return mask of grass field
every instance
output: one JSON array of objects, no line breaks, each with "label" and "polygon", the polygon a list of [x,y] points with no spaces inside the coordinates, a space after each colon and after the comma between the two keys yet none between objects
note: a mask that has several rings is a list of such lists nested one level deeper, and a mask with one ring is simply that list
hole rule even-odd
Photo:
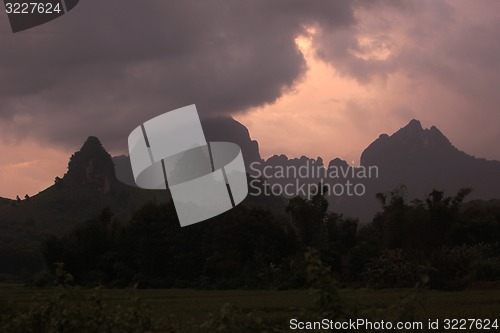
[{"label": "grass field", "polygon": [[[109,304],[129,304],[132,299],[139,298],[148,309],[154,321],[168,323],[169,327],[174,327],[180,331],[191,331],[186,327],[197,327],[211,319],[223,317],[227,314],[229,304],[237,311],[236,320],[251,313],[257,322],[261,319],[268,324],[286,331],[290,318],[297,318],[304,321],[315,319],[307,317],[314,314],[314,298],[309,290],[277,291],[209,291],[187,290],[158,290],[104,289],[97,291],[89,289],[75,289],[79,294],[86,295],[98,293],[103,302]],[[397,290],[343,289],[339,293],[344,302],[357,310],[358,316],[362,318],[366,316],[377,319],[387,319],[400,308],[410,303],[415,314],[411,316],[425,322],[432,318],[463,318],[500,319],[500,290],[472,290],[457,292],[443,292],[424,290],[401,289]],[[9,304],[19,309],[27,308],[34,302],[42,302],[49,299],[59,291],[55,288],[47,288],[43,289],[26,287],[21,285],[0,285],[0,304]]]}]

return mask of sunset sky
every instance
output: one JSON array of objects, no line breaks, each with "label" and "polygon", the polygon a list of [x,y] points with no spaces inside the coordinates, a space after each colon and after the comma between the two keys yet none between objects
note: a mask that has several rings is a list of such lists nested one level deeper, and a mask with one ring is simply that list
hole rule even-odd
[{"label": "sunset sky", "polygon": [[91,135],[98,136],[111,154],[126,153],[128,133],[140,123],[166,111],[195,103],[201,116],[230,115],[247,126],[253,139],[258,140],[262,157],[283,153],[291,157],[321,157],[328,161],[336,156],[357,164],[361,151],[382,133],[391,134],[414,118],[420,120],[424,127],[437,126],[458,148],[478,157],[500,160],[500,0],[434,0],[395,1],[379,0],[328,1],[320,0],[267,0],[223,1],[219,0],[139,1],[126,0],[112,1],[84,0],[67,15],[34,29],[12,35],[5,12],[0,14],[0,197],[11,197],[37,193],[52,184],[55,176],[62,176],[66,170],[68,158]]}]

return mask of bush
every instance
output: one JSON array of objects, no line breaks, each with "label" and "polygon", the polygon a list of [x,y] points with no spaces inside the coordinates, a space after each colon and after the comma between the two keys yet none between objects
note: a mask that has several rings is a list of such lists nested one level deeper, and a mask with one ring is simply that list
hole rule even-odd
[{"label": "bush", "polygon": [[119,305],[112,305],[103,301],[101,296],[97,290],[89,296],[72,287],[59,287],[57,293],[48,300],[35,298],[29,308],[25,310],[13,309],[10,305],[5,305],[0,314],[0,332],[73,333],[86,333],[101,332],[106,333],[131,332],[147,332],[153,328],[148,309],[141,304],[138,299],[132,299]]},{"label": "bush", "polygon": [[472,246],[443,247],[435,251],[431,258],[432,264],[436,269],[431,272],[430,279],[430,287],[435,289],[452,290],[461,290],[470,286],[474,281],[481,280],[494,281],[500,279],[500,260],[498,256],[498,245],[488,244],[477,244]]},{"label": "bush", "polygon": [[370,263],[364,275],[367,283],[370,287],[377,288],[403,288],[414,287],[428,274],[429,270],[428,266],[424,264],[417,253],[409,250],[399,249],[392,249],[383,251],[383,254]]},{"label": "bush", "polygon": [[34,274],[30,282],[30,284],[36,287],[41,287],[54,286],[54,284],[56,280],[55,276],[45,269]]}]

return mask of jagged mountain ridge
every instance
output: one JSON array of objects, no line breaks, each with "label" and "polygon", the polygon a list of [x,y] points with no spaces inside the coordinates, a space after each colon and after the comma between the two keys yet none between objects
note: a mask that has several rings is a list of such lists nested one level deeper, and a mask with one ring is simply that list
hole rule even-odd
[{"label": "jagged mountain ridge", "polygon": [[[149,201],[158,202],[165,202],[172,199],[169,190],[147,190],[132,186],[118,180],[117,175],[121,177],[125,174],[134,185],[130,162],[128,156],[112,158],[103,146],[97,137],[90,136],[84,143],[79,151],[75,152],[69,159],[67,172],[62,178],[56,177],[54,184],[36,195],[22,200],[5,200],[5,204],[0,199],[0,227],[3,231],[0,235],[0,245],[13,243],[36,247],[39,241],[50,234],[61,235],[71,230],[74,226],[98,215],[106,207],[110,208],[116,218],[122,221],[127,221],[133,213]],[[228,133],[232,133],[229,139],[215,135],[219,130],[216,121],[208,125],[208,136],[211,140],[230,141],[239,143],[249,157],[260,159],[257,143],[251,140],[247,129],[239,123]],[[250,197],[244,202],[250,206],[261,206],[284,213],[284,200],[280,197],[273,197]],[[221,121],[227,126],[237,122],[225,119]]]},{"label": "jagged mountain ridge", "polygon": [[[383,134],[365,149],[361,156],[361,167],[377,166],[379,171],[378,178],[362,180],[367,190],[363,197],[329,196],[330,209],[352,216],[360,218],[364,221],[369,221],[379,208],[374,196],[378,192],[387,192],[401,185],[407,185],[409,199],[422,198],[434,189],[445,190],[450,196],[463,187],[471,187],[474,191],[470,198],[481,199],[500,198],[500,165],[499,161],[489,161],[471,156],[457,149],[437,127],[433,126],[425,130],[419,121],[415,119],[391,135]],[[326,165],[320,157],[314,159],[304,156],[297,158],[289,158],[285,155],[275,155],[265,160],[261,159],[257,142],[252,140],[246,128],[232,118],[215,118],[204,122],[204,129],[208,141],[228,141],[237,143],[242,149],[248,173],[256,173],[248,166],[253,162],[259,162],[260,170],[266,167],[276,168],[281,166],[285,169],[289,167],[296,168],[307,166],[347,169],[350,165],[345,161],[336,157]],[[113,157],[119,175],[126,174],[130,177],[128,183],[133,185],[133,180],[128,156]],[[268,179],[269,183],[284,185],[295,180],[288,178]],[[314,175],[304,181],[309,184],[317,184],[321,178]],[[335,182],[330,180],[331,185]]]},{"label": "jagged mountain ridge", "polygon": [[429,129],[424,129],[419,121],[414,119],[406,126],[402,128],[390,136],[383,134],[365,149],[360,157],[361,165],[370,165],[389,166],[388,162],[395,163],[399,166],[406,167],[413,165],[413,163],[422,160],[436,162],[453,163],[461,159],[471,159],[472,157],[459,150],[434,126]]},{"label": "jagged mountain ridge", "polygon": [[458,149],[434,126],[429,129],[424,129],[418,120],[412,120],[409,124],[390,136],[382,135],[364,150],[361,156],[361,165],[377,165],[381,171],[381,177],[378,186],[388,188],[402,184],[407,185],[412,196],[420,196],[434,188],[441,189],[452,192],[456,191],[461,187],[469,187],[474,190],[473,197],[485,199],[500,197],[500,188],[496,185],[500,183],[500,162],[473,157]]},{"label": "jagged mountain ridge", "polygon": [[[212,118],[204,118],[200,119],[207,142],[229,142],[236,143],[241,149],[244,160],[247,170],[248,170],[251,163],[257,161],[262,161],[259,150],[258,142],[251,139],[248,129],[242,124],[230,117],[214,117]],[[117,179],[129,185],[136,186],[130,164],[130,158],[126,155],[113,156],[113,161],[115,165]]]},{"label": "jagged mountain ridge", "polygon": [[[380,170],[380,178],[364,180],[367,190],[363,197],[329,197],[330,209],[354,217],[359,217],[364,221],[369,221],[379,208],[375,197],[375,193],[389,191],[403,183],[409,188],[409,198],[421,198],[435,188],[444,190],[450,195],[463,186],[475,189],[471,198],[483,199],[500,198],[500,162],[475,158],[455,148],[445,136],[435,127],[425,130],[417,120],[412,120],[409,124],[390,136],[383,134],[365,149],[361,157],[361,166],[377,165]],[[36,234],[54,232],[59,233],[71,228],[73,224],[95,215],[104,206],[111,206],[116,213],[125,216],[148,200],[166,200],[170,198],[168,191],[147,191],[123,184],[122,181],[128,179],[128,184],[134,184],[128,156],[111,157],[96,137],[89,137],[80,151],[73,154],[68,165],[68,172],[52,186],[28,200],[22,200],[20,207],[16,207],[16,201],[8,200],[0,208],[0,224],[14,226],[19,223],[27,224],[32,238],[37,238]],[[290,159],[284,155],[276,155],[266,160],[261,159],[257,142],[251,139],[249,132],[243,125],[233,119],[223,118],[216,118],[201,121],[208,141],[227,141],[237,143],[242,149],[248,172],[250,163],[258,161],[262,167],[268,166],[299,167],[308,163],[318,166],[326,166],[321,158],[312,159],[305,156]],[[337,158],[328,163],[328,167],[349,167],[347,162]],[[319,178],[313,177],[306,182],[317,184]],[[269,201],[262,197],[255,201],[264,204]],[[283,179],[278,181],[285,182],[289,180]]]}]

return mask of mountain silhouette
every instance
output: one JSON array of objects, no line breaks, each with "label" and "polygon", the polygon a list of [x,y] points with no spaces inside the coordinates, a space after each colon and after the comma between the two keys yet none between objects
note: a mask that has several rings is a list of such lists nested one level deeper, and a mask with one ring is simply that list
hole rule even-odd
[{"label": "mountain silhouette", "polygon": [[[414,119],[392,135],[383,134],[362,152],[360,167],[355,168],[342,159],[334,158],[326,166],[321,158],[309,158],[305,156],[290,159],[284,155],[275,155],[262,162],[259,173],[263,170],[290,170],[303,168],[316,169],[323,166],[328,170],[350,171],[338,179],[325,178],[324,183],[333,187],[337,183],[362,183],[367,190],[362,196],[328,195],[329,209],[350,216],[359,218],[364,222],[368,222],[380,208],[375,196],[379,192],[388,192],[402,185],[406,185],[408,199],[423,198],[434,189],[442,190],[451,195],[456,193],[461,188],[468,187],[474,189],[469,199],[481,199],[500,198],[500,162],[476,158],[457,149],[439,129],[433,126],[429,129],[424,129],[419,121]],[[274,177],[266,177],[269,183],[283,186],[297,181],[309,185],[319,184],[322,176],[310,171],[308,177],[291,175]],[[379,171],[370,178],[356,179],[351,172],[357,173],[374,166]]]},{"label": "mountain silhouette", "polygon": [[[235,120],[227,118],[214,118],[202,121],[207,141],[227,141],[237,143],[242,149],[249,176],[249,192],[254,194],[247,197],[242,204],[263,207],[284,218],[287,195],[273,192],[255,194],[254,189],[263,189],[277,184],[281,186],[298,181],[306,185],[318,185],[324,176],[316,173],[271,177],[264,174],[266,170],[309,170],[313,169],[340,170],[341,178],[326,178],[324,184],[331,186],[345,182],[362,183],[366,189],[362,196],[326,195],[330,210],[368,222],[380,209],[375,193],[391,191],[400,185],[407,185],[409,200],[416,198],[422,199],[434,189],[442,190],[453,196],[459,188],[468,187],[474,189],[469,199],[500,199],[500,162],[476,158],[458,150],[435,126],[425,130],[417,120],[413,120],[392,135],[383,134],[363,151],[360,166],[355,168],[337,157],[327,164],[319,157],[315,159],[304,156],[297,158],[289,158],[284,155],[276,155],[266,160],[261,159],[257,142],[252,140],[247,129]],[[124,184],[124,179],[134,184],[130,163],[128,156],[111,157],[97,138],[90,136],[80,149],[70,157],[66,174],[62,178],[56,177],[54,184],[36,195],[17,200],[0,198],[0,248],[18,248],[27,253],[36,253],[40,241],[50,235],[63,235],[80,223],[98,215],[107,206],[119,221],[127,221],[132,213],[149,201],[165,202],[171,199],[169,190],[146,190]],[[377,177],[357,180],[356,172],[374,166],[378,167]],[[251,167],[251,162],[260,162]],[[38,253],[37,261],[42,263]]]},{"label": "mountain silhouette", "polygon": [[[404,184],[408,190],[408,199],[418,198],[422,199],[434,189],[442,190],[451,195],[455,193],[461,188],[468,187],[474,189],[469,199],[481,199],[500,198],[500,162],[473,157],[456,148],[440,130],[434,126],[425,130],[418,120],[413,119],[405,126],[391,135],[382,134],[362,152],[360,167],[355,168],[342,159],[335,158],[327,164],[319,157],[315,159],[304,156],[297,158],[289,158],[285,155],[275,155],[264,161],[260,156],[257,142],[252,140],[245,126],[231,118],[208,118],[201,121],[208,141],[227,141],[237,143],[242,149],[248,174],[264,176],[263,170],[299,170],[325,168],[329,170],[335,169],[348,172],[337,179],[325,178],[324,183],[333,186],[337,183],[362,183],[367,191],[362,196],[328,195],[329,209],[350,216],[359,218],[364,222],[368,222],[380,208],[375,196],[377,192],[389,192]],[[322,177],[316,173],[310,172],[306,177],[293,175],[273,177],[264,177],[270,185],[278,184],[282,187],[299,179],[299,184],[318,185]],[[130,162],[127,156],[113,157],[118,178],[128,184],[134,185]],[[357,173],[361,168],[376,167],[378,171],[375,177],[364,179],[356,179],[351,172]],[[251,167],[251,162],[259,162]]]},{"label": "mountain silhouette", "polygon": [[[169,190],[147,190],[132,186],[118,180],[117,176],[127,178],[134,184],[130,163],[128,156],[111,157],[97,137],[89,136],[81,148],[69,158],[68,170],[62,178],[56,177],[53,185],[34,196],[19,200],[13,200],[0,198],[0,227],[3,231],[0,235],[0,249],[3,244],[14,244],[28,248],[36,249],[40,240],[50,235],[62,235],[72,229],[78,224],[99,215],[104,208],[108,208],[120,222],[128,220],[132,214],[145,204],[152,201],[159,203],[171,200],[171,196]],[[229,128],[227,132],[233,142],[239,142],[249,156],[260,159],[257,143],[251,140],[248,131],[244,126],[233,120],[221,119],[221,126],[216,126],[216,122],[209,122],[207,137],[216,140],[226,141],[225,136],[215,134],[219,129]],[[285,202],[281,197],[276,196],[266,197],[248,197],[245,201],[246,205],[265,207],[280,213],[284,212]]]},{"label": "mountain silhouette", "polygon": [[434,126],[429,129],[423,129],[420,122],[416,120],[412,120],[408,125],[402,128],[391,136],[383,134],[363,151],[361,158],[361,165],[377,165],[383,169],[394,170],[409,170],[422,163],[433,164],[443,163],[450,164],[459,163],[465,160],[470,160],[472,157],[460,151],[452,145],[450,141]]},{"label": "mountain silhouette", "polygon": [[380,177],[376,183],[376,187],[387,190],[400,184],[404,184],[408,187],[409,197],[421,197],[435,188],[453,193],[462,187],[468,187],[473,189],[472,198],[500,198],[500,162],[476,158],[454,147],[441,131],[434,126],[429,129],[424,129],[418,120],[412,120],[409,124],[390,136],[382,135],[364,150],[361,156],[361,165],[378,165],[380,172]]},{"label": "mountain silhouette", "polygon": [[383,134],[364,150],[360,159],[361,167],[377,166],[379,173],[378,177],[364,181],[367,189],[365,196],[358,198],[347,198],[335,208],[348,215],[359,217],[363,221],[369,221],[379,209],[378,203],[374,198],[377,192],[389,192],[402,185],[406,186],[408,199],[423,199],[434,189],[440,190],[450,195],[454,195],[460,188],[470,188],[474,191],[467,199],[483,199],[500,198],[500,188],[495,184],[500,184],[500,162],[476,158],[456,148],[440,130],[434,126],[428,129],[424,129],[418,120],[413,119],[405,126],[391,135]]},{"label": "mountain silhouette", "polygon": [[98,215],[102,209],[106,207],[110,208],[117,218],[125,220],[135,211],[149,201],[165,202],[170,199],[170,191],[160,191],[144,190],[124,184],[116,179],[115,167],[111,157],[101,144],[98,138],[91,136],[85,142],[81,148],[70,157],[66,174],[62,178],[56,177],[53,185],[34,196],[18,201],[8,200],[4,202],[0,201],[0,227],[3,231],[0,235],[0,243],[14,243],[32,246],[49,234],[61,235],[70,230],[77,224]]},{"label": "mountain silhouette", "polygon": [[[360,218],[363,223],[369,221],[379,209],[376,193],[390,191],[402,184],[407,186],[409,199],[418,198],[422,199],[434,189],[442,190],[451,195],[461,188],[468,187],[474,189],[470,199],[483,199],[500,198],[500,162],[476,158],[458,150],[435,126],[425,130],[417,120],[413,120],[392,135],[383,134],[364,150],[361,157],[361,167],[377,166],[378,170],[376,178],[358,180],[349,172],[339,179],[326,179],[324,183],[332,185],[347,181],[361,181],[367,190],[362,196],[327,196],[330,210],[350,216]],[[128,156],[111,157],[96,137],[90,136],[79,150],[71,156],[66,174],[61,178],[56,178],[54,184],[33,197],[22,200],[0,199],[0,226],[2,230],[0,242],[36,242],[49,234],[62,234],[89,218],[95,216],[105,207],[109,207],[118,218],[125,219],[134,211],[148,201],[170,201],[170,191],[143,190],[126,184],[134,184],[130,163]],[[284,155],[276,155],[266,160],[261,159],[257,142],[252,140],[246,127],[231,118],[212,118],[201,121],[208,141],[227,141],[237,143],[243,151],[247,172],[267,179],[267,183],[285,185],[299,178],[302,183],[317,185],[322,178],[321,174],[313,174],[297,177],[262,177],[263,168],[292,168],[309,167],[357,171],[346,162],[336,157],[327,164],[320,158],[313,159],[305,156],[290,159]],[[276,192],[268,197],[264,195],[246,197],[245,204],[263,206],[281,211],[286,203]],[[250,168],[250,163],[258,161],[258,168]],[[256,182],[260,187],[263,182]]]},{"label": "mountain silhouette", "polygon": [[[237,144],[241,149],[247,171],[251,163],[256,161],[260,162],[262,161],[259,150],[258,142],[251,139],[248,129],[242,124],[230,117],[215,117],[211,118],[204,118],[200,119],[205,136],[207,142],[231,142]],[[116,177],[122,182],[132,186],[136,186],[134,179],[129,157],[126,155],[112,157],[116,170]]]},{"label": "mountain silhouette", "polygon": [[105,150],[97,137],[90,136],[85,142],[80,150],[72,155],[68,164],[68,170],[62,181],[76,185],[82,185],[91,186],[101,192],[106,193],[110,191],[112,186],[115,186],[117,181],[115,173],[115,166],[110,154]]},{"label": "mountain silhouette", "polygon": [[258,142],[251,139],[248,129],[242,124],[230,117],[216,117],[212,118],[202,118],[201,121],[205,136],[208,142],[212,141],[232,142],[236,144],[241,148],[244,160],[247,167],[253,162],[258,161],[262,161],[259,150]]}]

